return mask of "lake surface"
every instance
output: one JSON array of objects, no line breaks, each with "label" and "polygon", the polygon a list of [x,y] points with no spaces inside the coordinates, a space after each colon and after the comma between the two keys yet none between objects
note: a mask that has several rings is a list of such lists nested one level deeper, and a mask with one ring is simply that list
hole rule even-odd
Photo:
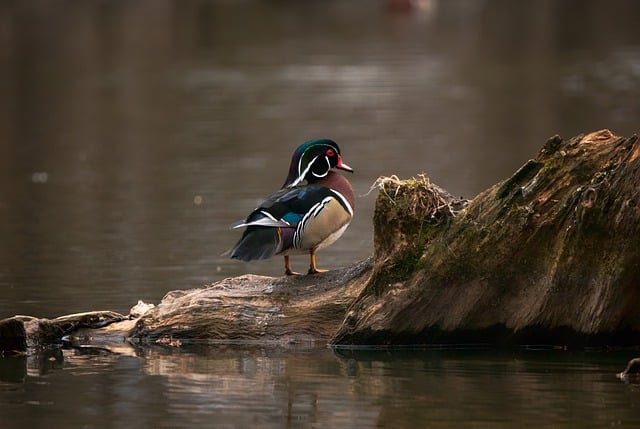
[{"label": "lake surface", "polygon": [[115,354],[94,352],[83,354],[71,350],[57,351],[37,362],[28,360],[26,374],[17,369],[25,363],[7,358],[0,360],[0,427],[7,429],[33,427],[87,428],[309,428],[492,428],[541,427],[570,428],[637,427],[640,423],[640,386],[624,384],[615,378],[622,354],[586,353],[581,354],[553,351],[499,353],[479,350],[410,350],[362,351],[249,346],[192,346],[183,349],[153,349]]},{"label": "lake surface", "polygon": [[[355,169],[356,216],[343,238],[317,256],[321,268],[347,267],[372,253],[372,215],[376,192],[366,195],[378,176],[410,177],[422,173],[454,194],[470,198],[508,176],[535,154],[554,133],[566,137],[607,127],[622,136],[637,133],[640,114],[640,40],[637,29],[640,1],[498,0],[416,0],[414,9],[392,8],[387,1],[364,0],[290,1],[284,0],[102,1],[0,1],[0,318],[21,314],[47,317],[106,308],[126,314],[139,298],[156,304],[168,290],[197,287],[243,273],[282,275],[281,258],[248,264],[230,260],[225,255],[241,234],[228,229],[283,183],[293,149],[310,138],[330,137],[340,144],[345,162]],[[203,346],[199,349],[138,351],[93,356],[63,351],[40,363],[1,360],[2,385],[0,427],[179,427],[183,426],[248,427],[459,427],[461,422],[475,422],[475,427],[552,424],[570,427],[626,426],[638,416],[638,390],[611,377],[633,356],[542,354],[515,356],[488,353],[411,352],[346,355],[332,351]],[[294,269],[303,270],[309,261],[295,256]]]}]

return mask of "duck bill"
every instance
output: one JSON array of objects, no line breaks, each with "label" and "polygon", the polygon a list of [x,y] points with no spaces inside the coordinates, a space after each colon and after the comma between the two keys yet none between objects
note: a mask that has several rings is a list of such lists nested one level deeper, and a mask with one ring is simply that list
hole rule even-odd
[{"label": "duck bill", "polygon": [[338,161],[335,167],[335,168],[353,173],[354,171],[351,167],[346,164],[343,163],[340,155],[338,155]]}]

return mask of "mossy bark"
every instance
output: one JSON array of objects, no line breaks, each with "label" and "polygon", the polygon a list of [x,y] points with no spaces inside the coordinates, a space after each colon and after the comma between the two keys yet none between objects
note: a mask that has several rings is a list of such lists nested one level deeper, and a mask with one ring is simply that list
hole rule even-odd
[{"label": "mossy bark", "polygon": [[622,138],[604,130],[564,141],[557,136],[550,139],[535,159],[529,161],[510,178],[480,194],[455,216],[446,210],[434,224],[424,213],[400,210],[406,197],[415,198],[413,183],[386,183],[379,195],[374,219],[376,252],[372,279],[352,307],[345,322],[332,341],[337,344],[427,344],[447,342],[504,343],[545,343],[569,345],[640,344],[640,146],[637,137]]}]

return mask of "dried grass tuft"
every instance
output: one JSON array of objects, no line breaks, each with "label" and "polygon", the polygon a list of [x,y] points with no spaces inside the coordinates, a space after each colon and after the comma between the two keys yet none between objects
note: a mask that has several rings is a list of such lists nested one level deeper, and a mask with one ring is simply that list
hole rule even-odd
[{"label": "dried grass tuft", "polygon": [[401,180],[396,176],[381,176],[373,183],[367,195],[375,189],[379,189],[381,194],[385,196],[389,204],[399,210],[403,211],[403,215],[407,215],[413,217],[421,217],[435,219],[443,215],[455,216],[457,211],[453,204],[454,202],[449,194],[436,185],[431,183],[428,177],[424,174],[420,174],[407,180]]}]

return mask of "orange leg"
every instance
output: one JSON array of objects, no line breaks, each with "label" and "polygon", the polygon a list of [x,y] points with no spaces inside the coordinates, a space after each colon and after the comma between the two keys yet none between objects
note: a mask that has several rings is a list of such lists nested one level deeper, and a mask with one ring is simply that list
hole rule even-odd
[{"label": "orange leg", "polygon": [[297,275],[300,274],[295,272],[291,270],[289,255],[285,255],[284,257],[285,267],[285,275],[289,276],[290,275]]},{"label": "orange leg", "polygon": [[311,250],[310,251],[310,267],[308,273],[309,274],[314,274],[319,273],[326,272],[329,270],[318,269],[316,265],[316,263],[315,250],[313,249]]}]

